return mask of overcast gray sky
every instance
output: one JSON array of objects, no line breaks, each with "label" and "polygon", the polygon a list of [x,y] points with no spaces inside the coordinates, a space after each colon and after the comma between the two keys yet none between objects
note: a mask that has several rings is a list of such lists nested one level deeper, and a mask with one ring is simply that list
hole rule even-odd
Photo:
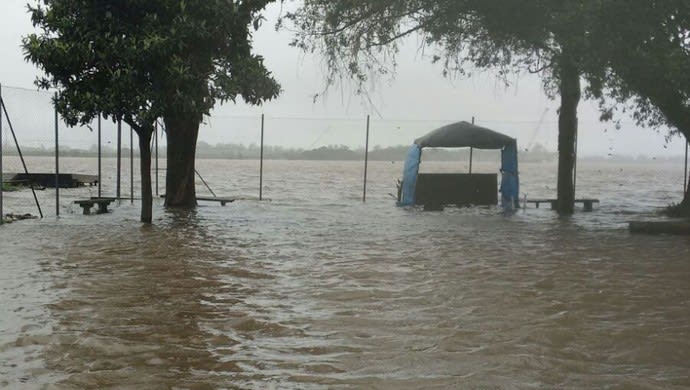
[{"label": "overcast gray sky", "polygon": [[[266,114],[266,143],[305,148],[331,144],[343,144],[354,147],[364,144],[365,116],[372,113],[372,143],[386,145],[411,143],[414,138],[450,121],[469,120],[475,115],[479,124],[515,136],[523,149],[537,142],[555,151],[556,145],[558,104],[544,96],[538,76],[522,76],[507,90],[489,72],[466,80],[450,80],[441,76],[441,67],[431,65],[430,60],[419,53],[415,39],[408,40],[398,59],[399,67],[394,81],[383,80],[373,92],[375,109],[347,91],[332,88],[326,97],[314,102],[312,97],[324,88],[323,68],[320,57],[306,55],[288,45],[292,34],[286,31],[276,32],[273,28],[280,6],[276,3],[267,10],[268,20],[255,36],[255,51],[265,57],[267,65],[282,85],[284,92],[280,98],[261,107],[227,104],[216,109],[203,128],[200,139],[210,143],[256,143],[259,139],[259,115]],[[39,73],[34,66],[24,61],[20,45],[21,37],[33,31],[26,9],[26,0],[2,0],[0,7],[0,81],[5,87],[4,96],[16,127],[27,144],[50,144],[50,106],[46,103],[48,95],[12,89],[8,87],[19,87],[35,90],[33,82]],[[677,138],[667,145],[662,134],[636,127],[630,119],[624,119],[622,129],[616,130],[613,125],[599,122],[595,103],[583,102],[580,109],[580,154],[585,155],[617,155],[678,156],[684,153],[684,141]],[[93,136],[83,136],[83,130],[69,129],[63,141],[75,147],[84,147],[93,143]],[[40,127],[32,123],[30,117],[41,118]]]}]

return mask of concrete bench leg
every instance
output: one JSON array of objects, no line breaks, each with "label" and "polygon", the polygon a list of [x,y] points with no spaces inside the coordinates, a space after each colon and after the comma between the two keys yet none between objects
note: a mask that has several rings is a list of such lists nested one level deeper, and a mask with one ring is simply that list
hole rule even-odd
[{"label": "concrete bench leg", "polygon": [[99,203],[98,206],[98,214],[103,214],[108,213],[108,205],[104,203]]},{"label": "concrete bench leg", "polygon": [[555,201],[550,202],[551,204],[551,210],[555,210],[557,207],[557,202]]},{"label": "concrete bench leg", "polygon": [[83,215],[90,215],[90,211],[91,207],[90,205],[82,204],[84,205],[79,205],[82,207],[83,211]]},{"label": "concrete bench leg", "polygon": [[585,201],[584,204],[584,211],[587,212],[592,212],[593,210],[593,202],[589,201]]}]

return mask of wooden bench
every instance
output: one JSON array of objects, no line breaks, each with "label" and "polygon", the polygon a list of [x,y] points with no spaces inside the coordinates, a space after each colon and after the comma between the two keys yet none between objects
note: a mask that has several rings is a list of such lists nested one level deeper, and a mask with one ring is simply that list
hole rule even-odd
[{"label": "wooden bench", "polygon": [[[576,199],[575,203],[583,203],[583,209],[585,212],[589,212],[593,211],[593,205],[601,202],[597,199]],[[541,203],[547,203],[551,205],[552,210],[556,208],[557,199],[528,199],[525,203],[531,203],[535,204],[536,208],[539,208]]]},{"label": "wooden bench", "polygon": [[[197,196],[195,200],[200,201],[217,202],[221,204],[221,206],[225,206],[228,203],[232,203],[239,199],[238,198],[232,197],[233,198],[223,197],[201,197]],[[166,196],[167,195],[163,194],[159,196],[162,198],[165,198]]]},{"label": "wooden bench", "polygon": [[108,205],[114,201],[114,198],[93,198],[86,200],[77,200],[73,202],[83,208],[83,215],[90,215],[91,209],[94,205],[98,205],[97,214],[101,214],[108,213]]},{"label": "wooden bench", "polygon": [[196,197],[197,201],[201,201],[218,202],[223,206],[224,206],[228,203],[230,203],[235,202],[236,198],[231,198],[211,197]]}]

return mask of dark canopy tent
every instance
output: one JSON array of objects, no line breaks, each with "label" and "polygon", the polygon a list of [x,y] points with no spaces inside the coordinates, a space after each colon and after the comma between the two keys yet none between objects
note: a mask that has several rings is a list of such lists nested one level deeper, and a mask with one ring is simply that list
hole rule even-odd
[{"label": "dark canopy tent", "polygon": [[504,208],[513,208],[519,206],[519,187],[517,153],[517,143],[515,139],[495,131],[462,121],[439,128],[417,139],[409,150],[404,169],[401,198],[399,205],[406,206],[415,204],[415,193],[422,149],[429,147],[458,148],[467,147],[480,149],[501,150],[502,154],[501,203]]},{"label": "dark canopy tent", "polygon": [[447,125],[433,131],[422,137],[416,139],[414,143],[422,148],[430,147],[435,148],[454,148],[471,147],[479,149],[489,149],[493,150],[500,149],[511,145],[515,143],[515,139],[494,131],[463,121]]}]

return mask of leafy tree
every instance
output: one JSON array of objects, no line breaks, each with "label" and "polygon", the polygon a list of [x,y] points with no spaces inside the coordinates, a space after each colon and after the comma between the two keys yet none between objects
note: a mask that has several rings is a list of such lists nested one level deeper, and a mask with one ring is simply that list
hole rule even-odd
[{"label": "leafy tree", "polygon": [[[595,35],[603,38],[597,41],[599,52],[607,53],[606,57],[600,57],[606,70],[598,75],[590,75],[591,83],[603,85],[593,97],[598,98],[602,109],[602,120],[616,118],[616,111],[629,111],[639,125],[657,129],[669,129],[668,138],[681,134],[686,140],[690,139],[690,75],[687,71],[690,67],[690,3],[682,0],[667,0],[662,2],[642,2],[632,7],[615,7],[615,2],[605,3],[606,7],[602,7]],[[690,217],[690,193],[687,188],[680,208]],[[605,22],[614,18],[620,22],[613,25]]]},{"label": "leafy tree", "polygon": [[59,91],[54,104],[69,125],[86,124],[98,115],[126,122],[138,133],[141,152],[142,195],[142,221],[151,223],[150,140],[157,118],[165,120],[168,145],[168,168],[166,182],[166,207],[193,207],[196,203],[194,183],[194,160],[199,124],[217,102],[234,101],[239,97],[252,104],[259,104],[278,95],[280,87],[263,64],[263,57],[252,54],[250,25],[258,28],[261,21],[260,13],[271,0],[122,0],[107,2],[97,2],[85,0],[42,0],[37,6],[29,8],[34,26],[41,29],[41,33],[28,35],[23,42],[27,59],[40,67],[47,75],[37,81],[42,88],[57,87]]},{"label": "leafy tree", "polygon": [[[672,63],[656,63],[656,69],[662,73],[673,67],[687,70],[687,7],[681,0],[664,2],[625,2],[618,0],[555,0],[545,1],[523,0],[306,0],[298,10],[286,16],[299,29],[293,44],[307,51],[320,51],[325,54],[330,72],[328,83],[332,84],[344,77],[350,77],[363,86],[372,75],[388,74],[395,65],[395,59],[401,39],[415,33],[420,34],[425,44],[438,50],[435,61],[443,61],[445,72],[468,76],[475,69],[494,68],[507,80],[507,74],[528,72],[541,74],[546,92],[553,97],[560,94],[559,134],[558,212],[562,214],[572,214],[574,207],[574,180],[575,144],[577,133],[577,109],[582,95],[632,103],[640,120],[658,124],[668,120],[668,113],[659,109],[662,99],[670,105],[687,104],[687,95],[672,96],[659,89],[661,99],[652,99],[652,92],[637,85],[640,77],[650,79],[644,67],[631,65],[641,53],[625,51],[634,42],[643,42],[650,60],[657,54],[678,53],[679,42],[672,40],[666,45],[659,46],[649,37],[653,30],[662,30],[670,24],[685,34],[685,58]],[[634,13],[637,19],[648,16],[642,33],[616,13],[622,9]],[[611,112],[608,106],[601,118],[609,120]],[[613,42],[624,43],[611,53]],[[651,13],[647,11],[659,3],[664,3]],[[672,74],[686,78],[681,70]],[[583,89],[582,78],[587,81]]]}]

